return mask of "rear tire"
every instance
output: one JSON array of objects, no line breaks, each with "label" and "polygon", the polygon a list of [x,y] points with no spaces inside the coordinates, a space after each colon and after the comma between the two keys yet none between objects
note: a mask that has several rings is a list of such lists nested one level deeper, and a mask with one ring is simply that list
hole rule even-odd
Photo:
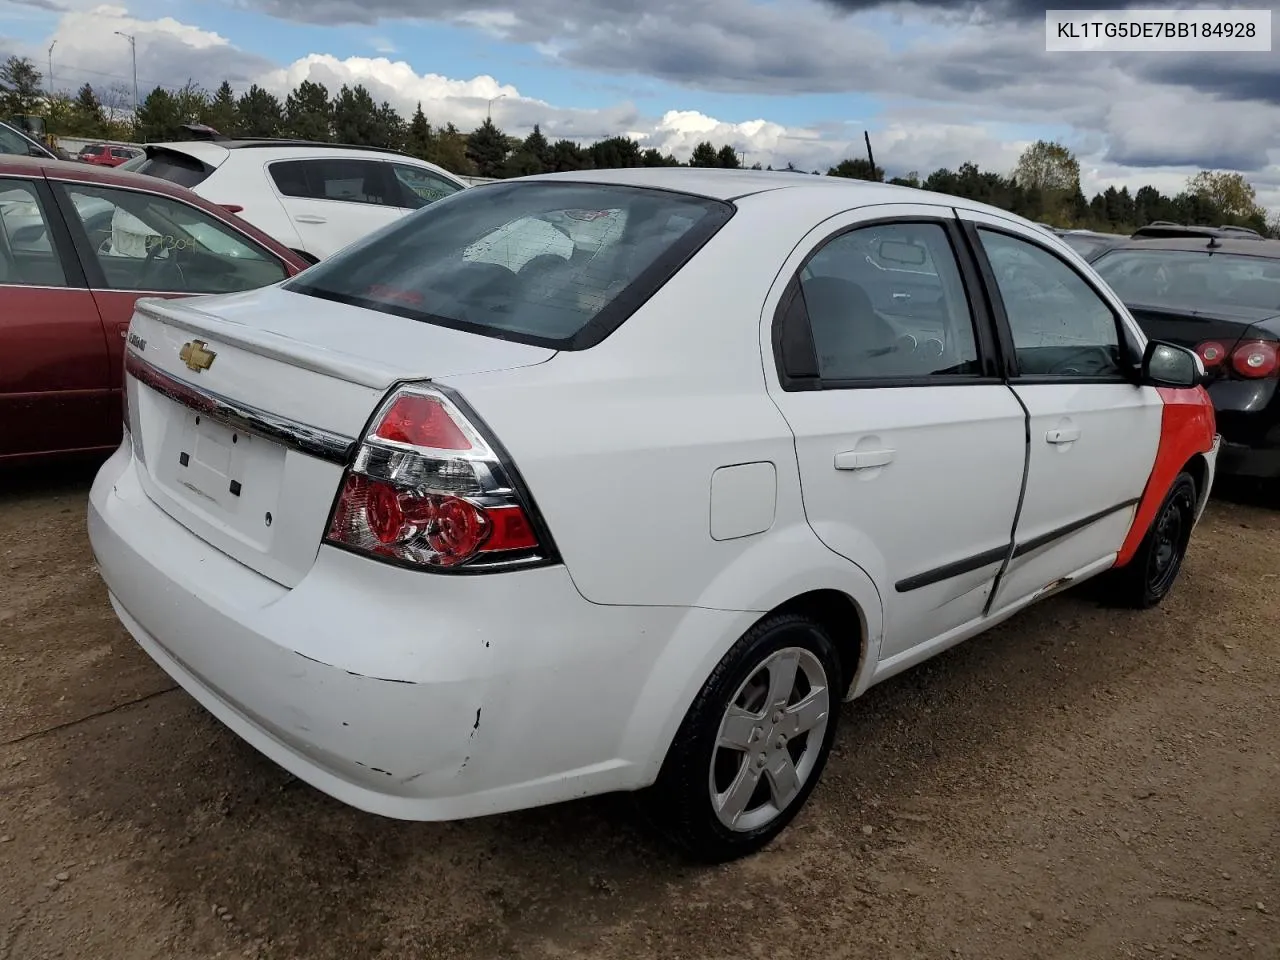
[{"label": "rear tire", "polygon": [[1197,504],[1197,487],[1191,475],[1184,471],[1177,476],[1130,563],[1112,573],[1107,584],[1107,596],[1114,604],[1135,609],[1144,609],[1156,606],[1168,595],[1177,579],[1187,550],[1195,521]]},{"label": "rear tire", "polygon": [[837,725],[842,686],[841,663],[835,646],[820,623],[798,614],[780,614],[763,619],[742,636],[715,668],[690,707],[669,750],[656,783],[639,798],[647,818],[665,836],[695,860],[716,864],[748,855],[764,847],[786,827],[803,806],[825,767]]}]

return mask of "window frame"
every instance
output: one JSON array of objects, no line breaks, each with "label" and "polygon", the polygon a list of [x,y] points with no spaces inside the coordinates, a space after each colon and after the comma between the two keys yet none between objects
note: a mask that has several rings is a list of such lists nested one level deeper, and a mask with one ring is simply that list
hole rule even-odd
[{"label": "window frame", "polygon": [[[1003,373],[1011,384],[1139,384],[1142,352],[1128,326],[1109,298],[1102,292],[1098,284],[1084,274],[1061,253],[1018,230],[991,222],[974,220],[961,216],[960,225],[972,257],[988,293]],[[1024,374],[1020,368],[1012,332],[1000,287],[980,236],[980,230],[1002,235],[1030,245],[1052,257],[1081,280],[1109,312],[1118,336],[1118,345],[1125,356],[1116,375],[1079,375]]]},{"label": "window frame", "polygon": [[[988,294],[974,263],[956,215],[903,214],[859,220],[834,230],[815,243],[794,270],[774,311],[771,333],[775,364],[780,386],[784,392],[912,387],[927,386],[946,387],[1000,384],[1004,382]],[[941,227],[954,257],[964,291],[974,335],[974,342],[981,373],[974,375],[958,374],[847,378],[823,378],[820,374],[810,320],[801,289],[801,275],[812,260],[831,243],[849,234],[869,228],[910,224],[928,224]]]},{"label": "window frame", "polygon": [[65,214],[55,192],[46,179],[5,174],[0,176],[0,183],[13,182],[27,186],[32,190],[50,236],[52,250],[57,257],[63,273],[64,283],[58,286],[4,283],[0,281],[0,286],[28,289],[40,289],[55,290],[88,288],[88,278],[81,262],[73,236],[65,219]]},{"label": "window frame", "polygon": [[252,247],[281,267],[284,273],[280,283],[292,278],[291,265],[274,252],[221,217],[200,206],[169,194],[122,184],[78,179],[60,179],[48,181],[51,194],[59,210],[83,275],[89,289],[103,292],[160,294],[174,296],[205,296],[213,294],[184,291],[160,291],[155,289],[121,288],[110,286],[83,224],[70,196],[70,188],[78,186],[101,190],[117,190],[144,195],[188,207],[218,224],[235,236],[237,240]]},{"label": "window frame", "polygon": [[[384,198],[393,195],[392,184],[388,181],[395,176],[383,158],[374,158],[363,156],[307,156],[305,157],[284,157],[268,161],[265,165],[265,171],[272,189],[282,202],[297,201],[332,203],[374,209],[397,210],[409,209],[390,203],[373,203],[367,201],[308,195],[302,197],[283,193],[273,173],[273,167],[287,163],[310,164],[340,161],[370,164],[375,168],[380,179]],[[308,171],[304,168],[304,174],[309,190],[312,186],[312,182]]]}]

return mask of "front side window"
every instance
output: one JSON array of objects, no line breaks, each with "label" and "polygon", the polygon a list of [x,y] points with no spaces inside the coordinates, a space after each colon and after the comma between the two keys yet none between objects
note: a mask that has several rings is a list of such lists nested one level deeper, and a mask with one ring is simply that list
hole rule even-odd
[{"label": "front side window", "polygon": [[1118,296],[1128,305],[1182,312],[1210,312],[1232,310],[1280,312],[1280,259],[1198,251],[1126,249],[1109,251],[1092,265]]},{"label": "front side window", "polygon": [[395,163],[389,165],[400,190],[398,205],[412,209],[420,208],[459,191],[462,187],[424,168]]},{"label": "front side window", "polygon": [[23,180],[0,178],[0,284],[61,287],[66,285],[65,274],[48,229],[48,214],[33,185]]},{"label": "front side window", "polygon": [[0,154],[6,154],[22,156],[47,156],[47,152],[42,150],[34,143],[0,123]]},{"label": "front side window", "polygon": [[271,253],[197,208],[172,198],[142,192],[75,185],[65,188],[83,227],[109,289],[134,290],[192,294],[237,292],[264,286],[284,279],[288,275],[282,263]]},{"label": "front side window", "polygon": [[981,373],[972,319],[959,269],[946,229],[935,222],[869,225],[840,235],[824,244],[810,259],[800,274],[801,288],[817,355],[819,376],[826,380],[852,380],[931,376],[976,376]]},{"label": "front side window", "polygon": [[499,337],[571,349],[619,324],[664,283],[669,275],[732,215],[732,207],[719,201],[643,188],[565,183],[511,183],[461,190],[311,268],[288,288],[300,293]]},{"label": "front side window", "polygon": [[1019,371],[1024,375],[1075,377],[1122,377],[1123,359],[1117,320],[1111,308],[1075,270],[1039,245],[1000,232],[978,228],[983,249],[991,266],[1012,334]]},{"label": "front side window", "polygon": [[380,205],[398,205],[390,195],[391,187],[382,162],[369,160],[342,158],[326,158],[275,162],[269,168],[271,176],[282,195],[289,197]]}]

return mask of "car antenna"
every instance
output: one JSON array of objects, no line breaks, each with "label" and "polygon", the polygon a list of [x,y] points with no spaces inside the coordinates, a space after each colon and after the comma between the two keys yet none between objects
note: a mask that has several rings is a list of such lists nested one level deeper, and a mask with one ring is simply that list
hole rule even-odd
[{"label": "car antenna", "polygon": [[1207,247],[1211,249],[1216,248],[1222,246],[1217,237],[1210,236]]}]

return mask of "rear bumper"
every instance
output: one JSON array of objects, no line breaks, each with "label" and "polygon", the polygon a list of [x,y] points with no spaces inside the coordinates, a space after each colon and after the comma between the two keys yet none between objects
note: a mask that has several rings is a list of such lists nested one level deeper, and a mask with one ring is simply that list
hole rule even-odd
[{"label": "rear bumper", "polygon": [[1280,446],[1258,447],[1224,441],[1218,457],[1218,466],[1220,473],[1224,475],[1265,479],[1273,479],[1280,478]]},{"label": "rear bumper", "polygon": [[737,629],[734,614],[673,608],[607,607],[585,602],[562,567],[471,577],[442,577],[400,569],[322,547],[310,573],[292,590],[266,578],[206,544],[158,508],[141,489],[127,441],[99,472],[91,491],[88,524],[93,550],[116,613],[141,647],[207,710],[273,761],[329,795],[366,811],[403,819],[440,820],[481,815],[646,785],[666,748],[658,736],[634,737],[646,682],[679,624],[697,616],[700,629]]}]

